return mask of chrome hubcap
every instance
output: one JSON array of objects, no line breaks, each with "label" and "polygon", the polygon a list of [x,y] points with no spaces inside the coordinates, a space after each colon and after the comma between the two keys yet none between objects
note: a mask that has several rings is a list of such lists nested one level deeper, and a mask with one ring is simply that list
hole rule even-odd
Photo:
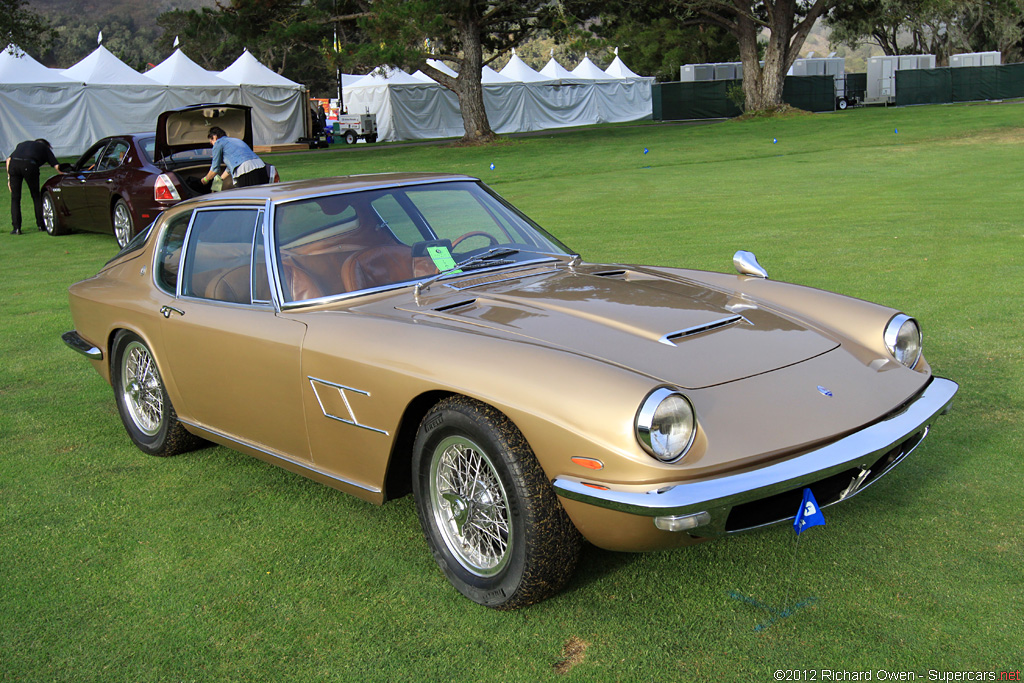
[{"label": "chrome hubcap", "polygon": [[133,341],[126,348],[122,356],[121,376],[122,380],[122,392],[124,403],[133,422],[138,429],[148,436],[153,436],[159,431],[163,417],[163,394],[159,376],[151,355],[143,344]]},{"label": "chrome hubcap", "polygon": [[55,218],[53,205],[49,197],[44,197],[43,204],[43,215],[44,225],[48,233],[52,233],[54,229],[54,224]]},{"label": "chrome hubcap", "polygon": [[115,208],[114,213],[113,224],[115,236],[120,246],[124,247],[130,239],[131,233],[131,219],[126,206],[122,204],[118,204]]},{"label": "chrome hubcap", "polygon": [[430,501],[436,526],[449,549],[464,568],[479,576],[491,576],[501,571],[509,560],[512,541],[506,492],[488,456],[473,442],[463,437],[449,437],[438,443],[431,462],[430,479]]}]

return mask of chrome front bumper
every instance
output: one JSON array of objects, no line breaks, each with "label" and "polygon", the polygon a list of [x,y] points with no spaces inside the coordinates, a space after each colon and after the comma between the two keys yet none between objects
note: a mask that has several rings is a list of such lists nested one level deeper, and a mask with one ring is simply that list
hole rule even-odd
[{"label": "chrome front bumper", "polygon": [[[799,500],[779,516],[770,512],[748,513],[759,506],[767,508],[779,505],[789,498],[783,495],[809,487],[821,486],[824,496],[815,495],[822,508],[851,497],[886,473],[912,451],[927,433],[931,422],[949,410],[959,386],[950,380],[934,377],[923,391],[896,412],[881,420],[826,446],[772,465],[709,479],[665,484],[648,491],[594,488],[592,482],[570,477],[557,477],[553,483],[556,493],[564,498],[635,515],[653,517],[658,528],[690,532],[693,536],[712,537],[791,519],[797,512]],[[739,506],[744,506],[740,521],[728,519]]]}]

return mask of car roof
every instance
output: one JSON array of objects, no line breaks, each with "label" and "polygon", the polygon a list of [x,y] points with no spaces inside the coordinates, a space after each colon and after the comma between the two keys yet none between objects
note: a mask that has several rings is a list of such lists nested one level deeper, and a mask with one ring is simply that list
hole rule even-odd
[{"label": "car roof", "polygon": [[435,173],[382,173],[331,177],[245,187],[209,194],[181,203],[197,209],[202,205],[249,200],[280,202],[338,193],[440,182],[468,181],[477,182],[477,178],[457,174]]}]

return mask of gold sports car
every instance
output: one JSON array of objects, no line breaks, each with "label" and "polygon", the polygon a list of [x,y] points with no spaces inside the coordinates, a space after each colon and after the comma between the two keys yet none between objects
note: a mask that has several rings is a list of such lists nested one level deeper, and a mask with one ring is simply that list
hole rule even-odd
[{"label": "gold sports car", "polygon": [[770,280],[751,253],[735,254],[736,275],[651,266],[588,264],[473,177],[437,174],[389,174],[303,181],[238,189],[186,201],[168,209],[94,276],[69,288],[75,329],[63,336],[112,386],[124,428],[141,451],[172,456],[211,441],[257,457],[377,504],[412,492],[429,548],[452,584],[473,602],[506,610],[536,602],[559,590],[572,575],[582,540],[619,552],[673,548],[793,518],[808,486],[822,507],[844,500],[869,486],[915,449],[958,390],[955,383],[931,375],[917,321],[899,311],[826,292]]}]

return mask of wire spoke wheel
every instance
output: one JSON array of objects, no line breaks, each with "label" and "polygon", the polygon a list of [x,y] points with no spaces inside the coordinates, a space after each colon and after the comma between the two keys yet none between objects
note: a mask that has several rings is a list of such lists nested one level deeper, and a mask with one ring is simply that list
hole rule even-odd
[{"label": "wire spoke wheel", "polygon": [[445,438],[436,447],[430,470],[430,496],[435,522],[447,546],[463,567],[477,576],[491,576],[501,571],[507,563],[510,556],[512,538],[509,532],[509,515],[506,492],[494,467],[487,455],[477,444],[461,436]]},{"label": "wire spoke wheel", "polygon": [[152,356],[147,347],[134,340],[127,345],[122,355],[121,378],[121,392],[129,415],[136,427],[146,436],[154,436],[159,432],[164,417],[163,388]]},{"label": "wire spoke wheel", "polygon": [[434,559],[451,584],[467,598],[487,607],[504,610],[514,609],[543,600],[561,589],[573,573],[579,554],[581,537],[557,499],[547,477],[522,433],[499,409],[467,397],[453,395],[440,400],[422,418],[413,444],[412,487],[421,526]]}]

